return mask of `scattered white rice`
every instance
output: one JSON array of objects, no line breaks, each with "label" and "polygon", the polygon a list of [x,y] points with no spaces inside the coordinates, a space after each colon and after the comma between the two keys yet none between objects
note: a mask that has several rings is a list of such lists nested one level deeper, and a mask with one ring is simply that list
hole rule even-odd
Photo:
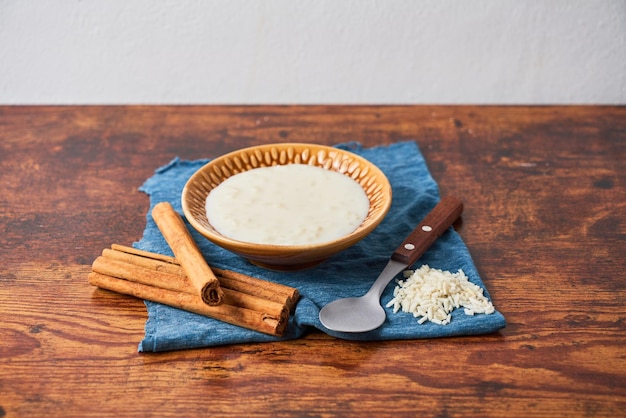
[{"label": "scattered white rice", "polygon": [[401,310],[420,318],[417,323],[422,324],[427,321],[446,326],[451,320],[451,313],[454,309],[463,307],[465,315],[472,315],[481,313],[490,314],[495,311],[493,305],[483,294],[482,288],[470,282],[461,269],[456,273],[430,268],[427,264],[414,271],[408,270],[404,272],[405,280],[397,280],[398,285],[394,290],[394,298],[385,306],[392,307],[394,314]]}]

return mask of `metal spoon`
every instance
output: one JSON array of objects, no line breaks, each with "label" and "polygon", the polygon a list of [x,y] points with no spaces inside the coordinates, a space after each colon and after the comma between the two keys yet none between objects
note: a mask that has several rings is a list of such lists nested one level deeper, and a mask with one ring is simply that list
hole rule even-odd
[{"label": "metal spoon", "polygon": [[462,202],[455,197],[447,196],[442,199],[413,231],[408,236],[393,253],[390,260],[370,289],[364,296],[339,299],[324,306],[319,313],[320,320],[324,327],[333,331],[353,333],[370,331],[379,327],[384,323],[386,316],[385,312],[380,303],[380,298],[386,286],[397,274],[411,266],[454,222],[461,215],[463,208]]}]

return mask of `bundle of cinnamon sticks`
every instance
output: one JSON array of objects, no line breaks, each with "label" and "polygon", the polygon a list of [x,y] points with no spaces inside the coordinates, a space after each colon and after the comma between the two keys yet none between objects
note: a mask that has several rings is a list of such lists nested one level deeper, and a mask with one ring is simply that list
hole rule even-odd
[{"label": "bundle of cinnamon sticks", "polygon": [[231,271],[209,267],[180,217],[169,204],[164,202],[155,206],[152,215],[176,257],[172,257],[115,244],[103,250],[102,255],[95,260],[88,278],[91,285],[175,307],[267,334],[279,336],[283,334],[299,297],[298,289]]}]

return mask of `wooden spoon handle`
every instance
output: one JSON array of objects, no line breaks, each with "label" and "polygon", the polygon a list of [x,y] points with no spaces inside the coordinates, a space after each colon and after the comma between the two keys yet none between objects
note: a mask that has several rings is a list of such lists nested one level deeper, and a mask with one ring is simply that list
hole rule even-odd
[{"label": "wooden spoon handle", "polygon": [[450,196],[446,196],[440,201],[414,230],[407,237],[394,252],[391,257],[393,260],[401,262],[409,266],[413,264],[435,241],[440,236],[459,218],[463,210],[463,203],[457,198]]}]

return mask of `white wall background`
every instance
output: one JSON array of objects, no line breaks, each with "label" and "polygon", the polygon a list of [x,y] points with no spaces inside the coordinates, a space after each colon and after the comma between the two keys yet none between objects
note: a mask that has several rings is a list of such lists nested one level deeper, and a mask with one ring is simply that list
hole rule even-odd
[{"label": "white wall background", "polygon": [[626,104],[626,0],[613,0],[289,0],[0,0],[0,104],[41,104],[198,103],[202,104],[347,103],[390,104],[394,103],[549,104]]}]

